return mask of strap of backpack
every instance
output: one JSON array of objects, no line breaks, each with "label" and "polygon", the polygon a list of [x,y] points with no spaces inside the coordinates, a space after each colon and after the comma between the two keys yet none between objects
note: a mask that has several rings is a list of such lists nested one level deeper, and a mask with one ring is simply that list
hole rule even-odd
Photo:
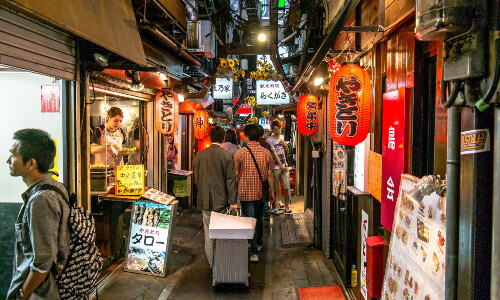
[{"label": "strap of backpack", "polygon": [[257,170],[261,181],[263,181],[263,178],[262,178],[260,170],[256,160],[252,152],[248,146],[245,146],[245,148],[247,148],[251,155]]},{"label": "strap of backpack", "polygon": [[[70,202],[70,200],[62,190],[55,186],[50,184],[43,184],[38,187],[34,193],[44,190],[51,190],[57,193],[67,202],[70,207],[72,207],[72,205]],[[69,192],[68,193],[69,195]]]}]

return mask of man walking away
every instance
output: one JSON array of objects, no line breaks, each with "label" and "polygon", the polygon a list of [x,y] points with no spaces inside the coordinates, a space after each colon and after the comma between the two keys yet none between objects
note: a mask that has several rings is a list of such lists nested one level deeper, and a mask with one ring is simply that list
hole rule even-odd
[{"label": "man walking away", "polygon": [[272,170],[274,166],[273,160],[270,152],[261,146],[258,141],[260,134],[260,129],[256,124],[251,124],[244,127],[244,136],[247,147],[240,149],[235,155],[235,165],[238,184],[238,196],[241,203],[242,211],[243,216],[256,218],[256,227],[254,236],[251,242],[250,255],[250,261],[255,262],[259,261],[257,253],[262,248],[263,240],[263,222],[262,217],[263,213],[262,188],[262,182],[253,159],[252,154],[257,162],[263,180],[267,179],[271,189],[270,194],[271,202],[273,201],[274,193],[274,188]]},{"label": "man walking away", "polygon": [[271,129],[272,135],[266,141],[271,145],[275,166],[273,170],[274,184],[275,196],[276,200],[273,204],[274,209],[271,211],[274,213],[282,213],[277,206],[281,201],[278,200],[281,199],[280,184],[280,178],[281,180],[281,184],[284,190],[285,198],[285,213],[291,213],[289,206],[290,201],[289,184],[289,175],[287,162],[286,157],[289,151],[288,147],[284,141],[280,139],[281,129],[281,122],[278,120],[274,120],[271,124]]},{"label": "man walking away", "polygon": [[231,210],[237,210],[236,187],[236,180],[233,155],[221,147],[221,143],[223,142],[225,135],[224,129],[219,126],[213,126],[209,132],[209,137],[212,142],[211,146],[197,153],[194,163],[194,176],[198,191],[198,206],[202,209],[205,237],[205,250],[210,267],[212,267],[213,253],[213,240],[209,239],[209,227],[211,212],[222,212],[229,202]]},{"label": "man walking away", "polygon": [[12,145],[10,149],[11,154],[7,160],[11,176],[20,176],[29,188],[22,195],[23,203],[15,225],[16,239],[15,248],[14,271],[7,299],[61,299],[53,271],[61,272],[69,254],[70,238],[68,220],[70,209],[65,199],[58,193],[52,190],[37,190],[43,185],[52,185],[66,193],[66,188],[52,178],[48,170],[52,166],[56,152],[55,145],[49,134],[44,131],[35,129],[23,129],[14,133]]}]

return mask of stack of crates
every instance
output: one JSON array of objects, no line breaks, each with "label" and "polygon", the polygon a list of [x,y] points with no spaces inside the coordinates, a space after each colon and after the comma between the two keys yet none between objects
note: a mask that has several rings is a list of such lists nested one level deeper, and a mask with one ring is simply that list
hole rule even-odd
[{"label": "stack of crates", "polygon": [[[289,169],[289,174],[290,184],[289,182],[290,187],[290,191],[292,196],[295,195],[296,191],[296,187],[295,189],[296,183],[296,171],[295,169],[291,169],[290,171]],[[281,195],[284,195],[284,190],[280,182]]]}]

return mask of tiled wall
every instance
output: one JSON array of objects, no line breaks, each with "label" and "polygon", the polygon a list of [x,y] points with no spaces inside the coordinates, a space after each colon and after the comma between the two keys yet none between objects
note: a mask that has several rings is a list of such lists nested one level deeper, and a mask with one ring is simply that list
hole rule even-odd
[{"label": "tiled wall", "polygon": [[0,299],[5,299],[10,283],[12,272],[13,257],[15,237],[14,234],[14,225],[16,221],[17,215],[21,206],[21,203],[0,203],[0,279]]}]

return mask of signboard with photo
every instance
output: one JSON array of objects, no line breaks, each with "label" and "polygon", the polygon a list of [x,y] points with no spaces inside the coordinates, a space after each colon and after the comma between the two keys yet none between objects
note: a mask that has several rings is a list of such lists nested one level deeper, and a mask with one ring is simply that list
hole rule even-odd
[{"label": "signboard with photo", "polygon": [[393,234],[391,238],[382,292],[382,299],[423,299],[427,300],[444,299],[445,285],[445,253],[446,219],[445,196],[440,196],[434,191],[423,195],[416,186],[420,184],[418,178],[408,175],[402,175],[395,212],[393,230]]},{"label": "signboard with photo", "polygon": [[347,157],[347,152],[343,149],[339,147],[338,149],[334,149],[332,155],[332,194],[338,197],[343,200],[345,200],[345,196],[344,196],[347,192],[347,162],[348,164]]},{"label": "signboard with photo", "polygon": [[274,81],[256,80],[256,101],[258,105],[271,105],[288,104],[290,101],[289,95],[288,95],[280,81]]},{"label": "signboard with photo", "polygon": [[175,216],[176,205],[167,205],[145,201],[137,201],[133,208],[131,224],[127,250],[125,270],[127,271],[157,276],[165,277],[166,273],[166,264],[171,247],[171,229],[173,222],[173,216]]}]

